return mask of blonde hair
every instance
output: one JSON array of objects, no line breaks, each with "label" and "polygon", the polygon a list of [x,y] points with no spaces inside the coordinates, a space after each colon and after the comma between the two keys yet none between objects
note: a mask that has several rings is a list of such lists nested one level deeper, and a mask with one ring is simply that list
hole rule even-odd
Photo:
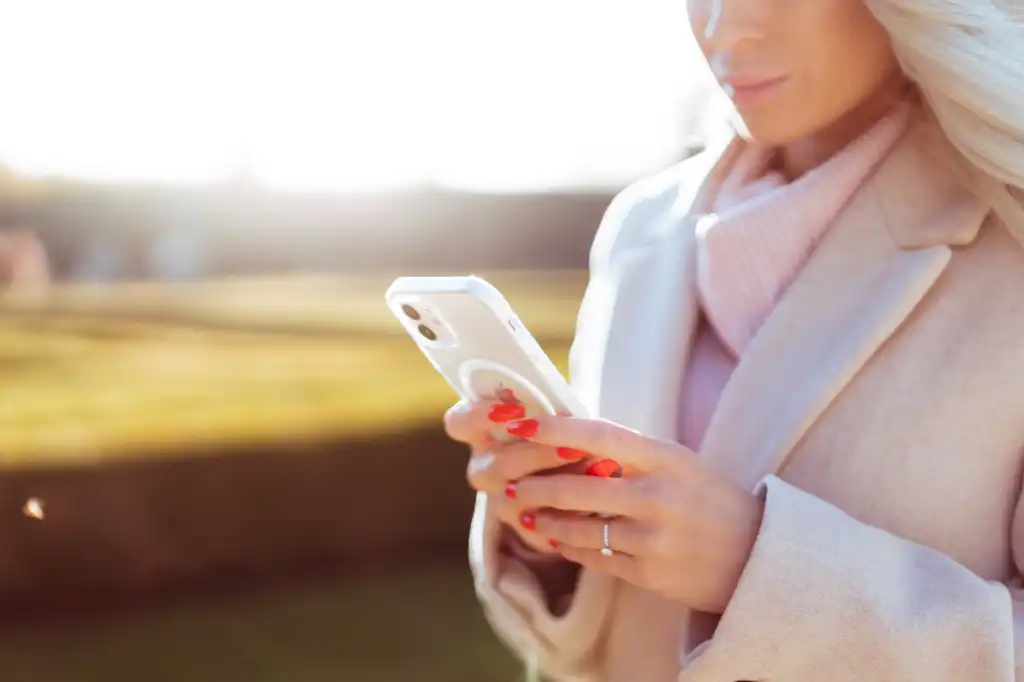
[{"label": "blonde hair", "polygon": [[900,66],[921,93],[927,115],[965,163],[960,163],[974,191],[993,204],[995,211],[1018,240],[1024,242],[1024,210],[1017,198],[1024,187],[1024,55],[1021,51],[1024,40],[1024,11],[1016,0],[867,0],[868,8],[887,31]]}]

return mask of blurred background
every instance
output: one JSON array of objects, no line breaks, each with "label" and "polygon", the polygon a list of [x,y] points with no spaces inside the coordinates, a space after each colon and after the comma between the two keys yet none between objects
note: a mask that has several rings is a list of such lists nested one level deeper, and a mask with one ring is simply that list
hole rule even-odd
[{"label": "blurred background", "polygon": [[439,418],[454,397],[383,305],[383,291],[397,274],[481,274],[500,287],[554,360],[564,369],[592,236],[611,197],[625,185],[697,151],[707,77],[690,44],[683,0],[541,0],[203,1],[5,0],[0,57],[0,620],[0,666],[5,678],[39,682],[419,680],[490,682],[522,679],[523,671],[490,633],[475,601],[465,553],[473,497],[464,482],[465,450],[444,440]]}]

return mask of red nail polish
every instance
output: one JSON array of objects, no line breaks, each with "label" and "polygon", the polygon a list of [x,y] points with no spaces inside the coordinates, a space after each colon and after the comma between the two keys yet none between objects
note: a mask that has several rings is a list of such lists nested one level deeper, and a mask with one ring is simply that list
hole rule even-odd
[{"label": "red nail polish", "polygon": [[536,526],[536,521],[534,516],[528,513],[523,513],[520,517],[520,522],[523,527],[527,530],[534,531]]},{"label": "red nail polish", "polygon": [[548,543],[551,547],[556,548],[559,546],[559,543],[555,540],[552,539],[548,541]]},{"label": "red nail polish", "polygon": [[508,424],[507,431],[513,435],[524,438],[528,438],[535,435],[539,427],[539,422],[534,419],[525,419],[520,421],[515,421]]},{"label": "red nail polish", "polygon": [[617,474],[621,474],[621,469],[618,463],[611,459],[606,459],[590,465],[585,471],[585,475],[594,476],[605,478],[615,477]]},{"label": "red nail polish", "polygon": [[567,460],[577,461],[587,456],[586,452],[572,448],[566,447],[557,447],[557,453],[560,458]]},{"label": "red nail polish", "polygon": [[501,423],[508,422],[513,420],[522,419],[525,415],[525,407],[521,405],[513,405],[502,403],[492,405],[488,412],[488,417],[491,421]]},{"label": "red nail polish", "polygon": [[506,496],[510,499],[516,499],[516,482],[513,481],[508,483],[505,488],[505,492]]}]

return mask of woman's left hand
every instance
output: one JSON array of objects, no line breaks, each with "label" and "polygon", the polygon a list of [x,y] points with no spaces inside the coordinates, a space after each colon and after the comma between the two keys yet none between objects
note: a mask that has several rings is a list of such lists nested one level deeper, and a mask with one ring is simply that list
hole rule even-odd
[{"label": "woman's left hand", "polygon": [[[523,515],[522,523],[551,541],[565,558],[593,570],[605,572],[688,607],[712,613],[724,613],[755,542],[763,513],[763,502],[753,494],[732,483],[693,452],[678,444],[648,438],[612,422],[564,417],[547,417],[508,424],[509,432],[537,443],[585,451],[599,459],[615,459],[627,473],[619,479],[569,474],[525,477],[509,489],[523,507],[537,511]],[[609,543],[615,554],[602,556],[605,518],[582,516],[578,512],[616,515],[609,523]]]}]

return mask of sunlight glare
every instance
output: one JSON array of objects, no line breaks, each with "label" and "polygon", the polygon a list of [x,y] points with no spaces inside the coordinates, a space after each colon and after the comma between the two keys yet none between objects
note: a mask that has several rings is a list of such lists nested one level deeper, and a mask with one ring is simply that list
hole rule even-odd
[{"label": "sunlight glare", "polygon": [[0,109],[0,164],[31,175],[64,175],[102,181],[210,182],[239,176],[283,190],[377,189],[427,182],[477,189],[511,189],[616,183],[671,162],[684,138],[684,110],[700,71],[689,44],[684,3],[677,0],[471,2],[467,0],[375,0],[366,3],[285,1],[181,0],[142,3],[110,0],[31,0],[9,13],[0,58],[6,105]]}]

